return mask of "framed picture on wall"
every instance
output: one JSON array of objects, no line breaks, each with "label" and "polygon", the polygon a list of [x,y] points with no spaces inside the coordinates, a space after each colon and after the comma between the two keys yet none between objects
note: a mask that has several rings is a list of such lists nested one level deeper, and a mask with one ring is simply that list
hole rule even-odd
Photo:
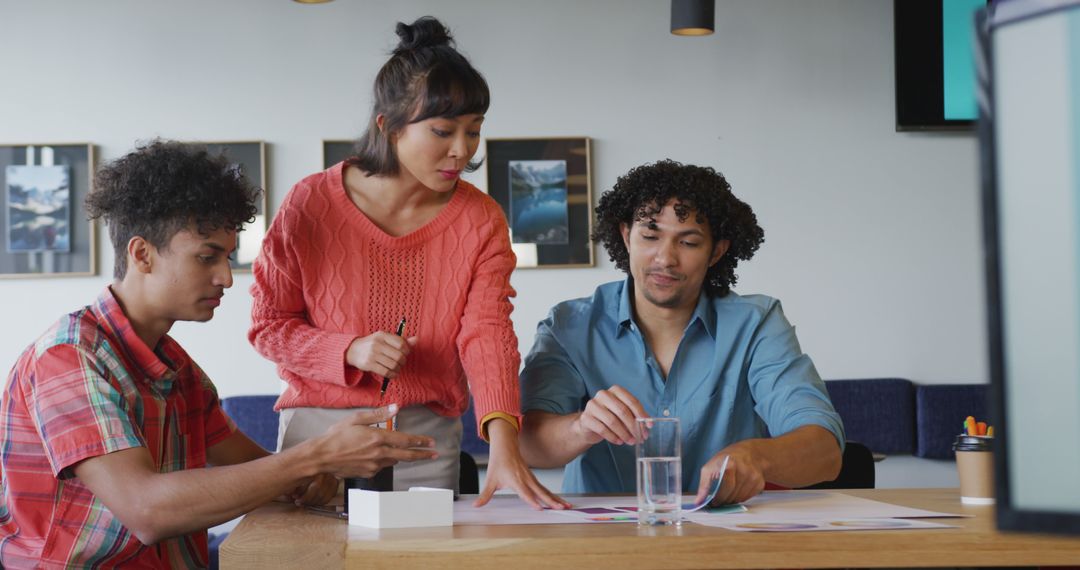
[{"label": "framed picture on wall", "polygon": [[3,213],[0,217],[0,278],[19,278],[73,276],[96,275],[96,225],[86,219],[84,201],[91,188],[95,165],[93,145],[82,143],[60,144],[32,144],[0,145],[0,190]]},{"label": "framed picture on wall", "polygon": [[592,225],[591,170],[590,138],[585,137],[567,138],[487,139],[486,156],[488,192],[502,207],[510,226],[512,247],[516,255],[518,268],[589,267],[594,265],[593,247],[590,237]]},{"label": "framed picture on wall", "polygon": [[323,160],[323,168],[327,169],[336,164],[344,160],[353,154],[354,140],[322,140]]},{"label": "framed picture on wall", "polygon": [[263,190],[256,206],[256,214],[254,222],[244,225],[243,231],[239,233],[237,248],[234,258],[229,262],[234,271],[250,271],[254,260],[260,251],[262,241],[267,231],[269,215],[267,206],[269,190],[267,186],[266,145],[263,141],[242,141],[240,142],[191,142],[185,143],[191,146],[205,149],[213,156],[223,155],[253,185]]}]

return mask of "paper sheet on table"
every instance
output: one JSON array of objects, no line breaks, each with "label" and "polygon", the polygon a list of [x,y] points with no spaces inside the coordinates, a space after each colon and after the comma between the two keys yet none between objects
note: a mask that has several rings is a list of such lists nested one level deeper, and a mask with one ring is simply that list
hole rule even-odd
[{"label": "paper sheet on table", "polygon": [[686,520],[700,524],[727,528],[730,524],[797,521],[804,520],[824,520],[910,518],[959,518],[967,515],[944,513],[900,506],[830,491],[797,490],[793,491],[767,491],[743,503],[747,508],[747,512],[716,516],[703,511],[687,515]]},{"label": "paper sheet on table", "polygon": [[[569,499],[573,506],[571,510],[566,511],[550,510],[536,511],[515,495],[495,495],[486,506],[478,508],[471,506],[476,496],[463,496],[454,503],[454,526],[463,525],[563,524],[581,523],[585,524],[629,522],[637,523],[637,498],[633,496],[616,496],[576,497]],[[726,509],[741,512],[743,508],[736,505]],[[693,501],[694,496],[686,496],[686,501]],[[726,516],[714,512],[711,516]]]},{"label": "paper sheet on table", "polygon": [[[638,523],[637,507],[629,505],[627,501],[613,501],[609,499],[607,503],[585,506],[575,503],[573,508],[564,510],[554,510],[549,512],[566,517],[571,517],[578,520],[564,522],[595,523],[612,523],[623,522]],[[726,505],[721,507],[709,508],[708,512],[714,515],[746,512],[746,507],[739,505]],[[682,517],[686,521],[689,512],[683,510]]]},{"label": "paper sheet on table", "polygon": [[958,528],[954,526],[934,522],[895,518],[868,518],[862,519],[818,520],[812,519],[793,521],[773,521],[730,523],[725,520],[721,523],[709,525],[730,530],[745,532],[807,532],[840,531],[894,530]]}]

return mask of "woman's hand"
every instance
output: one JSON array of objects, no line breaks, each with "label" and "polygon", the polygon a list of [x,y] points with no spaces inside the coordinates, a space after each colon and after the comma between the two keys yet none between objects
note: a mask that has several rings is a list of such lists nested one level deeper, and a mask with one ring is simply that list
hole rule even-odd
[{"label": "woman's hand", "polygon": [[502,419],[494,419],[488,423],[488,433],[491,443],[491,451],[484,488],[473,506],[480,507],[487,504],[498,489],[513,489],[519,497],[534,508],[540,510],[546,507],[559,510],[571,507],[571,505],[541,485],[520,454],[517,439],[518,433],[516,427]]},{"label": "woman's hand", "polygon": [[388,378],[395,378],[404,364],[408,355],[416,344],[418,339],[414,336],[406,339],[387,332],[380,331],[365,337],[355,339],[349,346],[345,354],[346,363],[362,371],[370,372]]}]

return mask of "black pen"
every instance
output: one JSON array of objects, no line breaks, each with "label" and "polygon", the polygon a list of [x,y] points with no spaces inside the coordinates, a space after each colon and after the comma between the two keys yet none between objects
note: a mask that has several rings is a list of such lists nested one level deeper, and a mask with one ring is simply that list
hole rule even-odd
[{"label": "black pen", "polygon": [[[390,380],[389,376],[384,376],[381,386],[380,393],[380,401],[383,397],[388,387]],[[405,328],[406,322],[406,317],[403,316],[400,321],[397,328],[396,335],[400,337],[402,336]]]}]

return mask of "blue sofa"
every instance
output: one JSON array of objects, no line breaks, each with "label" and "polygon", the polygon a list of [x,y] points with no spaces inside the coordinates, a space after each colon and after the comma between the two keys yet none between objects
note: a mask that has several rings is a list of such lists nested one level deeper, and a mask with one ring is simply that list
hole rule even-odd
[{"label": "blue sofa", "polygon": [[273,408],[278,396],[274,395],[253,395],[251,396],[236,396],[223,399],[221,403],[223,410],[237,425],[242,432],[265,449],[271,451],[276,451],[277,445],[279,414]]},{"label": "blue sofa", "polygon": [[956,435],[962,432],[964,419],[968,416],[973,416],[982,422],[988,418],[988,385],[978,385],[941,384],[917,386],[915,397],[916,421],[918,427],[916,447],[914,456],[933,459],[951,459],[955,457],[952,447]]},{"label": "blue sofa", "polygon": [[982,420],[987,417],[988,403],[988,385],[950,384],[917,385],[906,379],[886,378],[882,379],[839,380],[826,381],[826,385],[833,403],[844,423],[847,439],[864,443],[874,452],[888,454],[910,454],[920,458],[939,459],[950,459],[954,457],[951,446],[956,435],[962,431],[963,420],[970,415]]},{"label": "blue sofa", "polygon": [[[876,453],[891,454],[911,454],[922,458],[945,459],[952,458],[951,444],[955,436],[961,432],[963,419],[970,415],[984,419],[988,409],[988,385],[952,384],[918,385],[908,380],[897,378],[831,380],[825,383],[835,407],[843,420],[848,439],[862,443]],[[277,444],[278,413],[272,411],[275,395],[232,396],[221,401],[224,410],[248,436],[267,449],[274,450]],[[474,411],[471,405],[462,418],[464,426],[462,449],[475,457],[487,457],[490,447],[478,436]]]},{"label": "blue sofa", "polygon": [[834,380],[825,382],[833,404],[843,421],[847,439],[864,444],[874,452],[888,454],[909,454],[913,452],[916,440],[915,417],[915,387],[909,380],[895,378],[878,379]]}]

